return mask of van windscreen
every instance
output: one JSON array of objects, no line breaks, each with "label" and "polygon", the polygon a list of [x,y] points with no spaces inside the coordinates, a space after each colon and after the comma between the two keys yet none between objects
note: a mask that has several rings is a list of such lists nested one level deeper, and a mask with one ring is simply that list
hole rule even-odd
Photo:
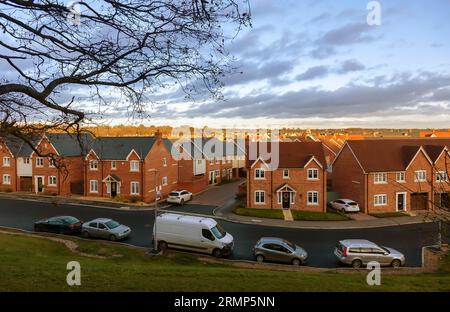
[{"label": "van windscreen", "polygon": [[218,223],[215,227],[211,228],[211,232],[213,233],[215,237],[219,239],[223,238],[226,234],[226,233],[223,229]]}]

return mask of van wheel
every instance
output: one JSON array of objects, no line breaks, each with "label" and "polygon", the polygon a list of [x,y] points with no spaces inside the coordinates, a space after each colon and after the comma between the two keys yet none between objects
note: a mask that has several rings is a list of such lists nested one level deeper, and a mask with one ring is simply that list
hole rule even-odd
[{"label": "van wheel", "polygon": [[168,245],[165,241],[161,241],[159,242],[158,243],[158,251],[163,251],[163,252],[167,250],[168,246]]},{"label": "van wheel", "polygon": [[217,248],[213,250],[212,255],[217,258],[223,257],[222,256],[222,251],[219,249]]},{"label": "van wheel", "polygon": [[82,237],[85,238],[89,238],[90,236],[89,232],[87,231],[83,231],[82,233]]},{"label": "van wheel", "polygon": [[260,263],[264,262],[265,259],[263,255],[257,255],[256,257],[256,261]]},{"label": "van wheel", "polygon": [[395,259],[391,262],[391,266],[395,268],[399,268],[401,265],[401,264],[400,260],[396,259]]},{"label": "van wheel", "polygon": [[355,268],[361,268],[362,266],[362,261],[358,259],[354,260],[352,263],[352,267]]},{"label": "van wheel", "polygon": [[117,239],[115,235],[110,235],[109,238],[110,241],[116,241]]},{"label": "van wheel", "polygon": [[296,266],[300,266],[302,262],[300,261],[302,260],[297,259],[293,259],[292,261],[292,265]]}]

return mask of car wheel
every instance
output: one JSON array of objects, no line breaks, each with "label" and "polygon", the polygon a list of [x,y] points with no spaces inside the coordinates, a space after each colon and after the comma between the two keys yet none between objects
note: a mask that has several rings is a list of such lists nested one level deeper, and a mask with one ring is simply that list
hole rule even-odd
[{"label": "car wheel", "polygon": [[166,249],[167,251],[168,245],[165,241],[161,241],[159,242],[158,243],[158,251],[163,251],[163,253]]},{"label": "car wheel", "polygon": [[264,262],[265,259],[263,255],[257,255],[256,257],[256,261],[261,263]]},{"label": "car wheel", "polygon": [[300,266],[302,262],[300,261],[302,260],[295,258],[297,259],[293,259],[292,261],[292,265],[296,266]]},{"label": "car wheel", "polygon": [[401,261],[397,259],[395,259],[391,262],[391,266],[395,268],[399,268],[401,265]]},{"label": "car wheel", "polygon": [[353,259],[352,266],[354,268],[361,268],[362,266],[362,261],[358,259],[354,260]]},{"label": "car wheel", "polygon": [[342,211],[340,212],[345,214],[346,212],[345,208],[343,208],[340,210]]},{"label": "car wheel", "polygon": [[217,258],[223,257],[222,256],[222,251],[219,249],[217,248],[213,250],[212,255]]},{"label": "car wheel", "polygon": [[90,236],[89,232],[87,231],[83,231],[82,233],[82,237],[87,238],[91,237]]},{"label": "car wheel", "polygon": [[193,199],[193,195],[190,195],[189,200],[192,200]]},{"label": "car wheel", "polygon": [[116,241],[117,239],[118,238],[114,235],[110,235],[109,238],[110,241]]},{"label": "car wheel", "polygon": [[184,199],[182,199],[181,198],[180,205],[184,205]]}]

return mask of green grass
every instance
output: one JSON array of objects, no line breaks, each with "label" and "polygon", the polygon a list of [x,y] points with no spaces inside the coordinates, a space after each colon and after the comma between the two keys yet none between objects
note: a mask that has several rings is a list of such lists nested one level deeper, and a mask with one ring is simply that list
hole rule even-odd
[{"label": "green grass", "polygon": [[385,213],[373,213],[369,215],[379,218],[383,218],[398,217],[402,217],[411,216],[407,213],[403,212],[389,212]]},{"label": "green grass", "polygon": [[311,221],[345,221],[350,219],[347,216],[333,212],[325,212],[327,213],[315,212],[305,211],[291,210],[294,220]]},{"label": "green grass", "polygon": [[246,208],[238,207],[233,210],[233,212],[238,215],[254,217],[265,218],[280,219],[284,219],[283,213],[282,210],[278,209],[264,209]]},{"label": "green grass", "polygon": [[[71,251],[62,244],[44,239],[17,235],[0,234],[0,291],[450,291],[450,257],[445,258],[440,272],[431,274],[382,275],[382,286],[371,287],[366,284],[366,272],[348,274],[335,272],[315,273],[270,271],[272,270],[234,268],[227,265],[202,263],[193,256],[175,253],[168,256],[147,256],[143,250],[102,242],[93,242],[77,241],[84,252],[93,251],[97,248],[103,248],[113,254],[122,256],[105,259],[92,258],[80,255]],[[66,283],[66,266],[69,261],[78,261],[81,266],[81,286],[70,287]]]}]

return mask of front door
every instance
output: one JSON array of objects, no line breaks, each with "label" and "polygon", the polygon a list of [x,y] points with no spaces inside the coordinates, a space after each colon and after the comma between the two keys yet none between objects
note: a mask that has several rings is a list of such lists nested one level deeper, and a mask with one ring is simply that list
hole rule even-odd
[{"label": "front door", "polygon": [[428,205],[428,194],[426,193],[413,193],[415,194],[411,194],[411,202],[410,209],[413,210],[426,210]]},{"label": "front door", "polygon": [[215,184],[215,171],[210,171],[209,174],[209,184]]},{"label": "front door", "polygon": [[111,197],[113,197],[113,198],[117,196],[117,182],[111,182]]},{"label": "front door", "polygon": [[290,193],[288,192],[283,192],[282,195],[282,208],[285,209],[289,209],[290,207]]},{"label": "front door", "polygon": [[406,193],[397,193],[397,211],[406,211]]},{"label": "front door", "polygon": [[43,177],[36,177],[36,191],[37,193],[41,193],[43,190]]}]

